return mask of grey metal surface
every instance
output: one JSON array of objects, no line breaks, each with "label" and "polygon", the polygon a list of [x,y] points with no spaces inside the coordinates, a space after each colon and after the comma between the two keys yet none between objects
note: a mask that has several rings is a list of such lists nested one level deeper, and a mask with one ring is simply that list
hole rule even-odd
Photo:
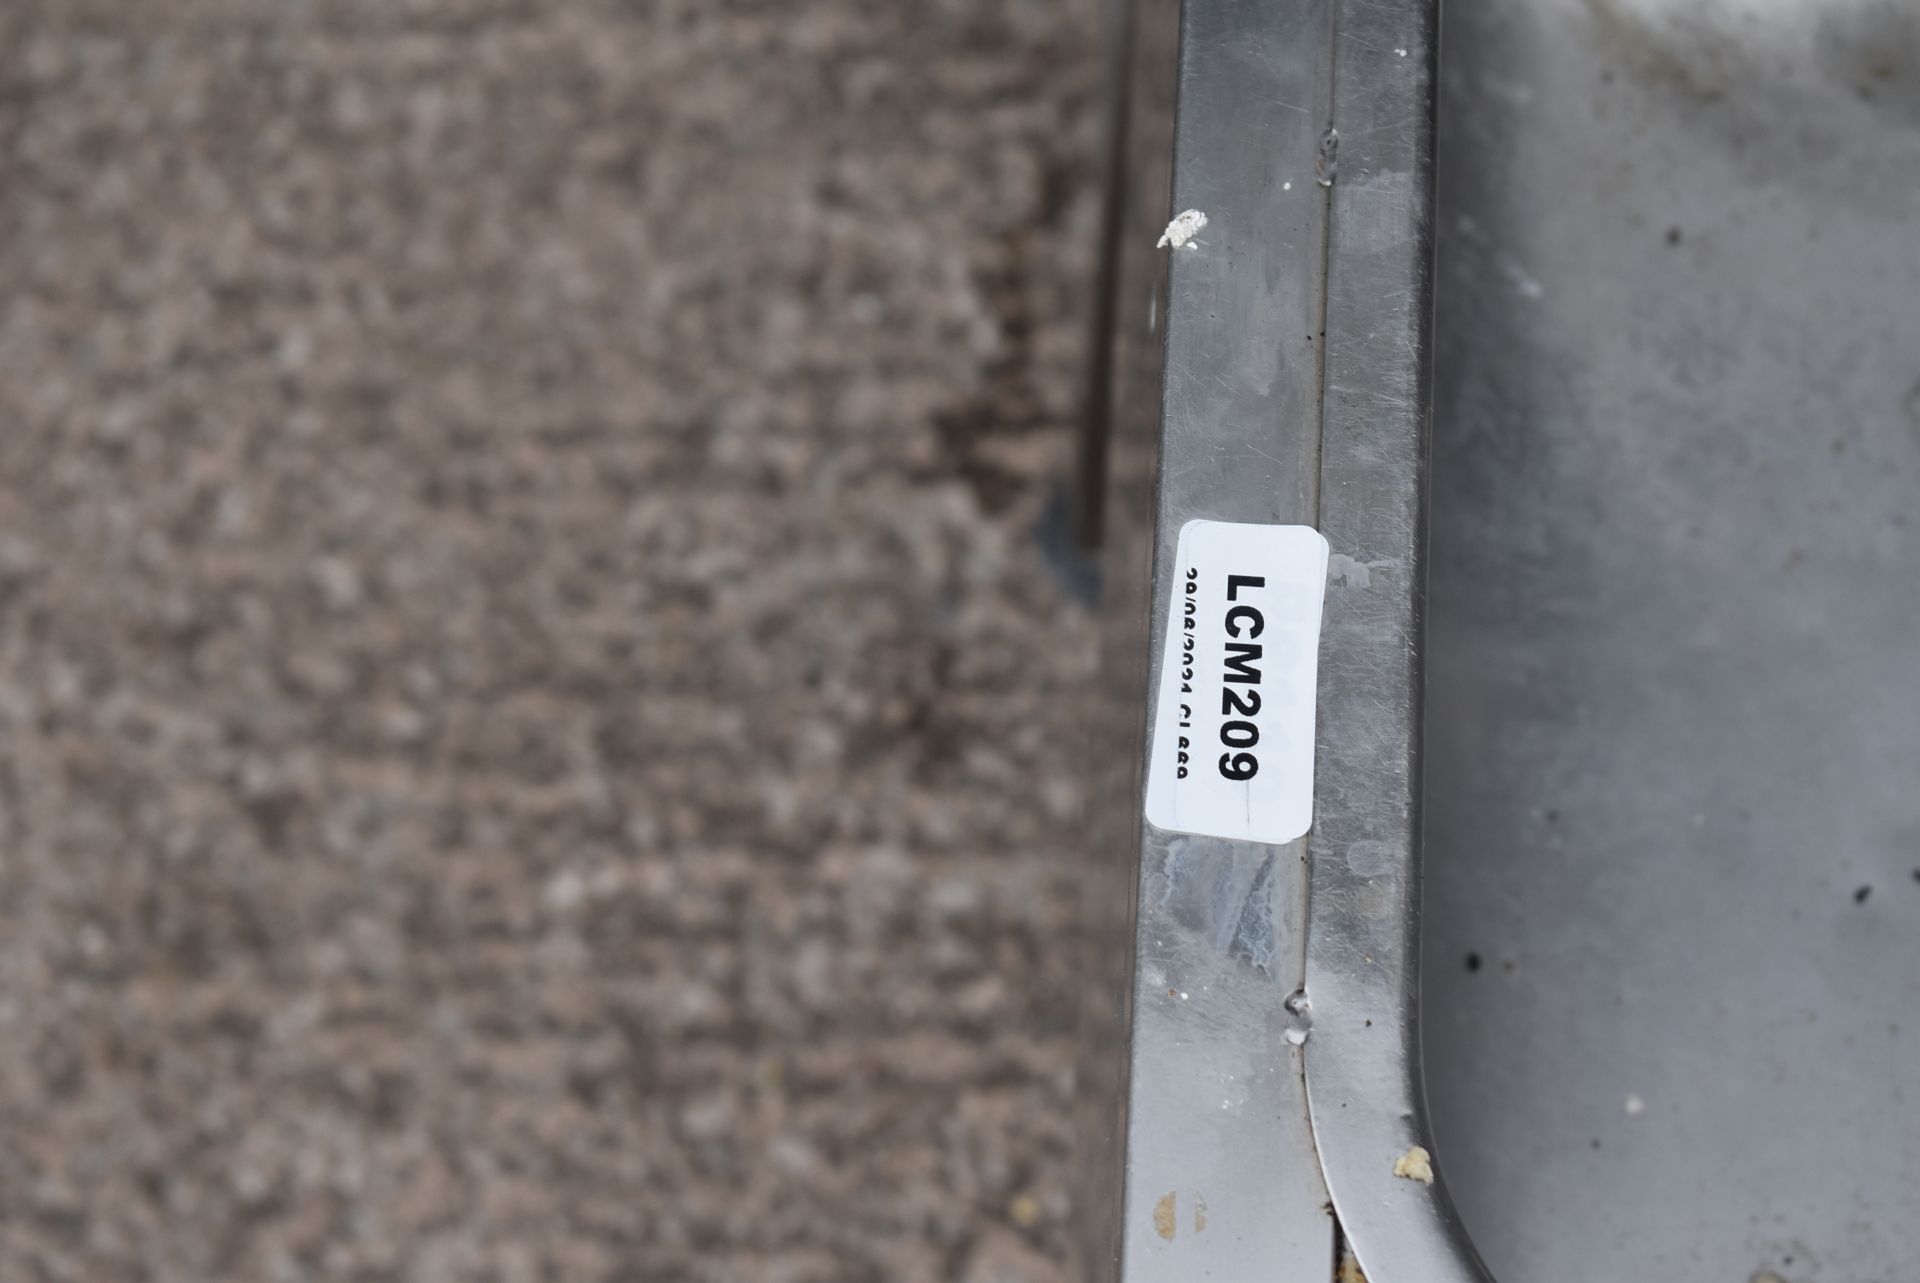
[{"label": "grey metal surface", "polygon": [[[1129,212],[1119,291],[1108,588],[1117,628],[1112,673],[1137,730],[1145,695],[1156,688],[1175,539],[1190,518],[1318,525],[1330,535],[1335,566],[1322,662],[1320,829],[1306,841],[1277,847],[1165,832],[1139,822],[1137,774],[1109,789],[1131,831],[1099,839],[1103,850],[1139,851],[1131,1005],[1103,1023],[1125,1031],[1124,1189],[1116,1257],[1095,1249],[1109,1271],[1127,1279],[1326,1279],[1335,1271],[1335,1204],[1375,1281],[1474,1277],[1441,1189],[1393,1177],[1393,1160],[1423,1136],[1414,1066],[1413,903],[1418,599],[1430,244],[1432,20],[1427,5],[1154,0],[1137,6]],[[1170,214],[1192,208],[1209,218],[1194,248],[1147,253]],[[1308,847],[1318,907],[1329,917],[1308,967]],[[1303,1072],[1329,1119],[1310,1121]],[[1288,1005],[1304,984],[1315,1009]],[[1177,125],[1166,77],[1177,69]],[[1316,1125],[1341,1153],[1315,1146]]]},{"label": "grey metal surface", "polygon": [[1432,304],[1433,106],[1436,13],[1425,3],[1338,5],[1332,51],[1337,170],[1331,186],[1324,331],[1325,388],[1318,525],[1333,549],[1323,630],[1306,984],[1314,1024],[1306,1055],[1313,1128],[1333,1201],[1352,1251],[1373,1283],[1475,1279],[1484,1276],[1448,1199],[1444,1181],[1420,1182],[1396,1173],[1396,1160],[1418,1146],[1444,1171],[1424,1119],[1418,1028],[1420,609],[1424,572],[1424,493]]},{"label": "grey metal surface", "polygon": [[1498,1277],[1568,1283],[1638,1277],[1840,1283],[1912,1279],[1920,1242],[1920,680],[1920,11],[1909,3],[1452,0],[1446,29],[1427,727],[1427,1068],[1439,1145],[1464,1217]]},{"label": "grey metal surface", "polygon": [[[1165,339],[1158,414],[1136,414],[1128,431],[1160,443],[1151,507],[1117,504],[1115,523],[1155,514],[1148,672],[1131,699],[1156,688],[1169,574],[1178,530],[1190,518],[1311,523],[1317,473],[1321,238],[1326,204],[1312,172],[1324,120],[1326,7],[1318,0],[1279,9],[1261,0],[1142,3],[1143,76],[1162,74],[1149,59],[1169,44],[1150,35],[1181,13],[1171,204],[1146,205],[1132,234],[1137,245],[1152,245],[1172,210],[1200,209],[1210,221],[1193,246],[1155,254],[1167,277],[1139,274],[1121,288],[1150,293],[1144,326]],[[1301,984],[1305,888],[1299,849],[1161,832],[1138,821],[1140,850],[1121,1253],[1126,1280],[1252,1279],[1331,1270],[1333,1231],[1309,1130],[1298,1049],[1286,1040],[1286,997]],[[1148,583],[1147,565],[1134,562],[1117,573]]]}]

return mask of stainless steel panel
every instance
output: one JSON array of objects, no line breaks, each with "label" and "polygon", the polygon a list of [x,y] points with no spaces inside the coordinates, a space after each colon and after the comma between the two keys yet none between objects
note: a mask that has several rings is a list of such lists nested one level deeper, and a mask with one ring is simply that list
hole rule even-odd
[{"label": "stainless steel panel", "polygon": [[[1417,1261],[1421,1279],[1471,1278],[1476,1270],[1438,1189],[1392,1176],[1394,1159],[1424,1137],[1418,1115],[1413,998],[1417,652],[1430,237],[1433,24],[1429,5],[1156,0],[1136,6],[1134,89],[1119,300],[1107,585],[1117,627],[1112,676],[1137,729],[1156,683],[1176,535],[1189,518],[1311,524],[1332,537],[1336,569],[1322,663],[1320,826],[1307,841],[1274,847],[1162,831],[1141,823],[1137,769],[1111,791],[1129,834],[1101,838],[1104,851],[1138,856],[1131,1002],[1103,1025],[1124,1031],[1123,1192],[1117,1242],[1095,1244],[1104,1267],[1128,1279],[1324,1279],[1334,1273],[1337,1203],[1362,1264]],[[1147,252],[1168,217],[1192,208],[1209,219],[1194,248]],[[1354,1155],[1338,1160],[1314,1142],[1303,1074],[1334,1113],[1329,1133]],[[1307,960],[1308,855],[1317,905],[1327,911],[1315,978]],[[1168,189],[1165,70],[1174,66],[1178,105]],[[1101,723],[1106,758],[1127,739]],[[1180,14],[1178,59],[1167,61],[1174,13]]]},{"label": "stainless steel panel", "polygon": [[1920,516],[1920,7],[1866,0],[1450,0],[1445,35],[1427,721],[1427,1066],[1438,1140],[1462,1213],[1498,1277],[1575,1283],[1633,1277],[1845,1283],[1915,1278],[1920,1233]]},{"label": "stainless steel panel", "polygon": [[[1140,851],[1132,1026],[1125,1025],[1124,1249],[1106,1259],[1126,1277],[1310,1278],[1333,1266],[1331,1222],[1308,1204],[1330,1193],[1350,1249],[1373,1283],[1477,1276],[1468,1228],[1498,1278],[1578,1282],[1636,1274],[1762,1281],[1909,1279],[1920,1238],[1920,1127],[1909,1122],[1920,1021],[1920,547],[1920,9],[1870,0],[1454,0],[1447,19],[1439,150],[1432,150],[1432,10],[1334,0],[1327,9],[1189,1],[1178,67],[1179,123],[1170,197],[1163,184],[1174,3],[1143,3],[1119,315],[1110,587],[1123,621],[1113,674],[1135,731],[1148,691],[1138,658],[1152,564],[1165,575],[1179,524],[1194,516],[1316,523],[1334,547],[1323,645],[1317,826],[1302,845],[1265,849],[1146,830]],[[1430,642],[1421,642],[1428,346],[1434,353]],[[1207,211],[1202,248],[1158,257],[1143,248],[1171,212]],[[1393,1175],[1395,1156],[1428,1143],[1458,1198]],[[1424,1009],[1433,1139],[1423,1114],[1417,1017]],[[1135,800],[1107,850],[1131,868]],[[1221,1188],[1233,1191],[1233,1238],[1213,1238]],[[1190,1231],[1194,1196],[1208,1199],[1208,1230]],[[1289,1012],[1285,995],[1303,978],[1309,1010]],[[1429,878],[1420,911],[1421,796]]]},{"label": "stainless steel panel", "polygon": [[[1210,0],[1185,4],[1181,14],[1171,202],[1151,210],[1131,235],[1150,247],[1174,210],[1201,209],[1209,220],[1195,245],[1155,252],[1167,282],[1144,318],[1151,333],[1164,328],[1148,645],[1149,672],[1135,672],[1134,709],[1157,684],[1168,580],[1178,529],[1190,518],[1311,523],[1318,466],[1319,317],[1324,201],[1312,178],[1326,95],[1326,10],[1321,0],[1280,7],[1258,0]],[[1301,985],[1305,888],[1299,850],[1165,832],[1142,824],[1136,794],[1128,811],[1140,840],[1122,1238],[1122,1276],[1132,1281],[1273,1278],[1305,1261],[1330,1270],[1334,1239],[1308,1125],[1298,1048],[1286,1041],[1286,997]],[[1142,23],[1159,23],[1176,5],[1143,4]],[[1114,522],[1147,515],[1137,503]],[[1158,288],[1157,280],[1136,278],[1133,288]]]},{"label": "stainless steel panel", "polygon": [[1424,585],[1425,479],[1432,294],[1434,10],[1426,4],[1346,4],[1338,7],[1334,36],[1333,159],[1325,332],[1325,403],[1319,524],[1333,550],[1323,636],[1307,970],[1313,1028],[1306,1052],[1314,1131],[1334,1203],[1355,1257],[1374,1283],[1475,1279],[1482,1273],[1440,1181],[1407,1180],[1397,1161],[1418,1147],[1445,1173],[1424,1118],[1418,1023],[1420,604]]}]

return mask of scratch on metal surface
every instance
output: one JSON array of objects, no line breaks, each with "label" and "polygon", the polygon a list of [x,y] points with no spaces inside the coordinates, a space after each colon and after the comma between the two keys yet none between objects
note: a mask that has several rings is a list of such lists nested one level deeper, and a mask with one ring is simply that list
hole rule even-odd
[{"label": "scratch on metal surface", "polygon": [[1236,924],[1230,948],[1231,954],[1244,958],[1260,969],[1269,973],[1275,950],[1275,936],[1272,899],[1272,877],[1275,861],[1270,856],[1260,867],[1247,893],[1241,913]]},{"label": "scratch on metal surface", "polygon": [[1373,571],[1396,569],[1402,564],[1398,558],[1388,558],[1367,562],[1346,554],[1334,553],[1329,557],[1328,582],[1362,590],[1371,587],[1371,575]]}]

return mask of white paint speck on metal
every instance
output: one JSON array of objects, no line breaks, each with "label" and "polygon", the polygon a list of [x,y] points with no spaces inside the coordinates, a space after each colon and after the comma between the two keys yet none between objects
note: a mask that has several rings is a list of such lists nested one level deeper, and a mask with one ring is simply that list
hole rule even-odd
[{"label": "white paint speck on metal", "polygon": [[1200,210],[1189,209],[1178,214],[1170,221],[1157,244],[1156,248],[1168,248],[1197,247],[1192,244],[1194,236],[1208,225],[1208,216]]}]

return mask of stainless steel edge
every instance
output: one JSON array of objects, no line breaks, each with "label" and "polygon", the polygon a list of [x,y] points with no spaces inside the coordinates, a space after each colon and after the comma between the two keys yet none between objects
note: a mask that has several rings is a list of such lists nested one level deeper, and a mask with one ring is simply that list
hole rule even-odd
[{"label": "stainless steel edge", "polygon": [[[1319,476],[1319,326],[1326,201],[1313,176],[1328,94],[1326,0],[1279,5],[1267,0],[1144,0],[1137,15],[1146,58],[1162,25],[1179,9],[1178,102],[1170,201],[1132,231],[1136,256],[1175,211],[1200,209],[1209,222],[1191,247],[1155,251],[1167,274],[1165,296],[1146,296],[1158,283],[1143,272],[1122,280],[1121,314],[1144,304],[1148,331],[1165,330],[1158,424],[1159,450],[1154,482],[1152,586],[1146,671],[1132,673],[1135,714],[1156,688],[1167,617],[1166,584],[1180,527],[1192,518],[1312,524]],[[1120,1267],[1128,1282],[1331,1277],[1334,1233],[1309,1126],[1299,1050],[1287,1040],[1287,998],[1303,981],[1306,886],[1302,844],[1281,847],[1164,832],[1140,822],[1137,791],[1132,816],[1139,840]],[[1138,446],[1117,437],[1114,530],[1145,517],[1126,462]],[[1122,566],[1118,574],[1145,579],[1146,566]],[[1139,410],[1121,398],[1122,420]]]},{"label": "stainless steel edge", "polygon": [[1315,826],[1309,837],[1310,886],[1306,978],[1313,1030],[1305,1049],[1313,1128],[1328,1187],[1348,1244],[1371,1283],[1436,1283],[1487,1278],[1439,1179],[1417,1180],[1418,1163],[1401,1163],[1418,1146],[1443,1171],[1427,1126],[1419,1054],[1418,1005],[1420,664],[1432,298],[1436,10],[1430,0],[1335,0],[1330,206],[1319,524],[1333,551],[1322,638]]},{"label": "stainless steel edge", "polygon": [[1140,834],[1139,790],[1145,721],[1141,699],[1146,656],[1163,347],[1159,325],[1165,256],[1153,247],[1168,208],[1179,33],[1177,3],[1115,0],[1110,35],[1125,46],[1108,51],[1125,84],[1112,85],[1118,173],[1112,175],[1111,244],[1101,255],[1115,279],[1101,283],[1112,331],[1098,338],[1111,346],[1110,394],[1091,403],[1084,430],[1105,440],[1082,443],[1082,465],[1097,460],[1100,473],[1084,466],[1078,483],[1103,486],[1104,501],[1078,500],[1082,515],[1100,511],[1101,666],[1086,708],[1086,754],[1091,792],[1083,901],[1085,972],[1093,981],[1082,1026],[1083,1056],[1076,1093],[1085,1164],[1082,1213],[1084,1278],[1109,1283],[1121,1274],[1135,911]]}]

